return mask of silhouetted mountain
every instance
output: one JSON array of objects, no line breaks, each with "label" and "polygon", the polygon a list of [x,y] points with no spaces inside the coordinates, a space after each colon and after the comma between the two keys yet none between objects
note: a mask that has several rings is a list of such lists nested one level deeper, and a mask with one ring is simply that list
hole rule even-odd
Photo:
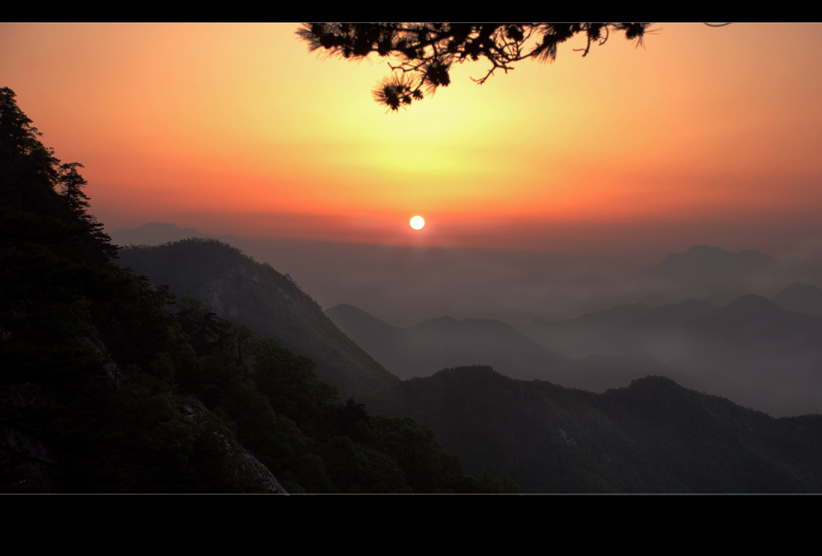
[{"label": "silhouetted mountain", "polygon": [[795,282],[783,290],[773,298],[774,303],[785,309],[801,313],[815,317],[822,317],[822,290],[816,286]]},{"label": "silhouetted mountain", "polygon": [[665,377],[648,377],[634,381],[627,387],[596,394],[539,381],[524,382],[508,378],[486,367],[446,369],[431,376],[404,381],[373,404],[384,411],[408,414],[433,428],[445,447],[460,456],[469,471],[487,470],[498,473],[504,470],[528,492],[819,492],[822,487],[822,449],[817,439],[822,437],[822,416],[774,419],[765,414],[736,405],[730,401],[683,388]]},{"label": "silhouetted mountain", "polygon": [[280,274],[269,265],[258,263],[235,248],[214,240],[191,239],[152,247],[131,247],[120,250],[121,265],[146,275],[153,283],[170,285],[170,292],[178,297],[194,296],[222,317],[249,326],[257,336],[273,338],[293,351],[310,357],[317,365],[316,371],[319,378],[338,386],[345,395],[369,392],[390,386],[399,381],[340,331],[323,313],[319,305],[288,276]]}]

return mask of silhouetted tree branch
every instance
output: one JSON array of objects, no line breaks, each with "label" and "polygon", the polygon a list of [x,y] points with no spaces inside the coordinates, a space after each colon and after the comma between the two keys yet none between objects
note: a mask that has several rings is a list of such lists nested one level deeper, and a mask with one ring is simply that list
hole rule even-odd
[{"label": "silhouetted tree branch", "polygon": [[305,23],[296,33],[309,44],[309,52],[322,49],[331,55],[359,59],[374,53],[393,59],[389,64],[392,74],[379,82],[373,93],[376,100],[395,111],[423,98],[424,93],[433,94],[437,87],[450,85],[450,70],[453,64],[484,59],[492,64],[484,77],[473,80],[481,85],[499,69],[506,73],[518,62],[531,58],[542,62],[555,60],[558,45],[578,34],[584,34],[588,41],[582,55],[586,57],[592,44],[604,45],[612,32],[624,32],[627,39],[636,41],[639,46],[651,23],[359,23]]}]

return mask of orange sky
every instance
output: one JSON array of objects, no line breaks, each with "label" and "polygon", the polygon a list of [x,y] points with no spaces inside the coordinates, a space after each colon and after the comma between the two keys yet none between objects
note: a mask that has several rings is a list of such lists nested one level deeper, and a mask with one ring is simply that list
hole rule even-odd
[{"label": "orange sky", "polygon": [[[822,248],[822,155],[822,71],[822,24],[736,24],[716,29],[696,24],[660,24],[639,49],[618,34],[584,58],[564,44],[554,64],[525,63],[478,86],[468,76],[482,77],[486,68],[480,61],[453,70],[452,85],[404,111],[390,113],[372,100],[370,88],[389,71],[384,59],[359,62],[320,58],[295,37],[296,24],[0,24],[0,85],[15,90],[19,104],[61,160],[82,162],[94,213],[111,231],[160,220],[214,234],[301,237],[345,241],[463,245],[545,250],[680,251],[699,243],[785,255]],[[424,215],[428,224],[420,233],[409,229],[408,219],[416,213]]]}]

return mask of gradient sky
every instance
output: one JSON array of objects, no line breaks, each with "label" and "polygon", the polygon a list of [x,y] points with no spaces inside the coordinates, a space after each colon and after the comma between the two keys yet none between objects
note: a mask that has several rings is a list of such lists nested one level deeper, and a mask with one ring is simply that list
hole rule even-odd
[{"label": "gradient sky", "polygon": [[[207,233],[265,237],[297,237],[338,241],[595,252],[682,251],[695,244],[711,244],[734,250],[752,248],[777,256],[822,251],[822,71],[822,24],[736,24],[716,29],[698,24],[659,24],[639,48],[619,34],[582,58],[573,41],[562,46],[554,64],[522,63],[510,74],[497,74],[480,87],[468,78],[483,76],[487,66],[478,61],[455,68],[450,86],[396,114],[372,101],[371,88],[390,71],[384,58],[356,62],[319,57],[295,36],[296,24],[0,24],[0,84],[16,91],[18,103],[62,161],[83,163],[93,212],[110,232],[159,220]],[[414,213],[424,215],[428,225],[418,233],[407,225]]]}]

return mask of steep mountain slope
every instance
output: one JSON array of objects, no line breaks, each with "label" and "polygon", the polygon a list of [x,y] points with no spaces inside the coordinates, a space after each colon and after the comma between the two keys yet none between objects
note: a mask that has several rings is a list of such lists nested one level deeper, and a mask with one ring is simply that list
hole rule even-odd
[{"label": "steep mountain slope", "polygon": [[273,338],[296,353],[304,354],[314,360],[319,378],[338,386],[344,395],[371,392],[395,385],[399,381],[346,336],[326,317],[317,303],[286,275],[282,275],[266,264],[258,263],[235,248],[215,240],[189,239],[153,247],[129,247],[120,251],[120,264],[148,277],[153,283],[170,285],[170,292],[178,297],[193,296],[200,299],[220,316],[248,326],[257,336]]},{"label": "steep mountain slope", "polygon": [[377,360],[381,360],[384,356],[393,352],[392,343],[400,328],[389,324],[360,309],[349,304],[340,304],[325,311],[325,313],[340,330],[362,347],[366,345],[362,340],[368,340],[375,346],[385,346],[381,349],[367,350]]}]

